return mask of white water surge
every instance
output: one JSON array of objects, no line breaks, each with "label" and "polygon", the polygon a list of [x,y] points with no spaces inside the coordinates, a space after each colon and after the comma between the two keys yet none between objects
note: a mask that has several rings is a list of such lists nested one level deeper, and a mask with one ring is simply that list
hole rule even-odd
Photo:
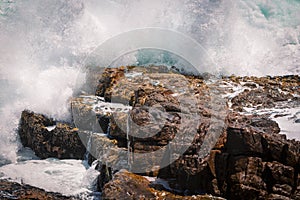
[{"label": "white water surge", "polygon": [[58,192],[65,195],[76,195],[80,194],[89,193],[92,185],[99,172],[90,168],[88,172],[80,160],[67,160],[47,159],[45,160],[33,160],[17,163],[19,164],[12,164],[6,165],[0,168],[0,174],[2,174],[2,178],[8,178],[16,182],[30,184],[30,185],[44,189],[47,191],[53,191]]}]

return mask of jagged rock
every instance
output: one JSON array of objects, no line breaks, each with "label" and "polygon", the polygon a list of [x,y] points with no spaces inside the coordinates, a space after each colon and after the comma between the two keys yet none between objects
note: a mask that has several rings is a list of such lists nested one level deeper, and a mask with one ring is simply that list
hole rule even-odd
[{"label": "jagged rock", "polygon": [[97,96],[89,95],[91,96],[82,96],[72,99],[71,104],[71,108],[73,119],[74,124],[81,130],[91,131],[101,133],[108,133],[109,124],[111,119],[116,115],[121,113],[127,113],[131,110],[131,106],[126,106],[122,104],[114,103],[104,102],[104,99]]},{"label": "jagged rock", "polygon": [[[123,69],[107,69],[104,73],[103,77],[100,81],[99,87],[102,92],[96,92],[96,95],[103,97],[109,102],[122,103],[126,105],[139,106],[145,105],[146,106],[152,106],[158,104],[163,107],[168,111],[178,111],[186,106],[190,106],[192,105],[189,99],[194,93],[194,88],[193,84],[190,84],[190,79],[181,74],[169,72],[167,73],[161,73],[166,71],[153,68],[133,67],[131,68]],[[186,96],[190,96],[189,98],[185,98]],[[194,110],[190,109],[191,113]],[[101,84],[104,82],[108,84]],[[186,100],[190,102],[185,103]]]},{"label": "jagged rock", "polygon": [[242,184],[237,184],[232,186],[230,191],[229,192],[229,199],[234,199],[249,200],[247,199],[255,200],[262,199],[260,200],[266,199],[264,191],[262,191],[253,187],[244,185]]},{"label": "jagged rock", "polygon": [[229,164],[229,170],[230,182],[232,183],[236,183],[247,184],[251,186],[255,187],[259,189],[266,189],[266,186],[261,177],[262,177],[263,170],[264,168],[263,163],[261,158],[255,157],[247,157],[241,156],[243,157],[233,157]]},{"label": "jagged rock", "polygon": [[132,174],[126,171],[122,171],[115,174],[113,180],[105,185],[102,191],[102,198],[105,199],[154,199],[155,195],[151,192],[149,186],[148,186],[150,183],[147,179],[137,175]]},{"label": "jagged rock", "polygon": [[283,91],[287,91],[286,92],[299,94],[299,90],[297,90],[299,87],[300,79],[299,75],[289,75],[285,76],[265,77],[240,77],[232,76],[228,78],[230,80],[237,83],[244,82],[249,83],[255,83],[261,87],[274,88],[279,88]]},{"label": "jagged rock", "polygon": [[[231,80],[237,83],[244,82],[248,82],[258,84],[260,88],[250,86],[251,90],[246,90],[241,93],[237,96],[232,99],[233,107],[235,111],[244,111],[243,107],[247,107],[270,108],[274,107],[280,102],[291,100],[296,101],[294,102],[299,102],[299,97],[294,97],[295,94],[299,95],[299,91],[298,89],[300,81],[299,76],[295,75],[295,76],[271,77],[262,77],[258,78],[254,77],[232,77]],[[250,84],[244,84],[247,88]]]},{"label": "jagged rock", "polygon": [[[173,140],[176,135],[179,131],[183,131],[187,134],[195,134],[197,130],[197,125],[199,122],[195,121],[194,115],[190,115],[181,113],[171,112],[166,113],[159,110],[159,109],[150,111],[146,108],[134,108],[129,115],[120,113],[115,115],[111,122],[110,127],[110,136],[119,140],[127,140],[127,134],[133,141],[133,143],[138,142],[144,142],[145,145],[150,144],[161,146],[168,144],[168,140],[169,141]],[[186,124],[189,124],[192,128],[189,129]],[[180,136],[184,134],[181,132]],[[129,131],[129,133],[126,132]]]},{"label": "jagged rock", "polygon": [[[179,103],[178,99],[171,95],[175,95],[174,94],[171,90],[164,88],[157,88],[151,87],[153,88],[139,88],[139,89],[135,91],[135,95],[133,99],[134,104],[132,105],[137,106],[152,107],[156,105],[158,105],[168,112],[179,112],[181,111],[181,107]],[[173,78],[175,77],[170,77]]]},{"label": "jagged rock", "polygon": [[[21,119],[20,137],[22,142],[37,152],[42,152],[41,157],[56,156],[69,156],[61,153],[61,147],[55,148],[60,139],[67,140],[63,137],[53,140],[52,134],[62,134],[66,137],[70,137],[69,132],[75,133],[72,137],[79,136],[83,144],[88,145],[90,153],[93,157],[99,159],[99,164],[97,168],[102,174],[98,180],[99,190],[103,190],[103,197],[116,199],[121,198],[152,199],[187,199],[195,197],[183,197],[169,193],[191,194],[208,193],[232,199],[299,199],[300,141],[287,140],[285,135],[279,134],[280,129],[277,123],[270,119],[268,114],[258,115],[237,113],[245,111],[244,107],[271,108],[287,101],[292,102],[296,105],[300,103],[299,76],[273,77],[229,77],[209,84],[203,77],[186,76],[173,72],[169,72],[167,67],[157,66],[147,67],[124,67],[117,69],[108,68],[104,70],[97,87],[96,96],[82,96],[72,100],[72,111],[74,123],[80,130],[73,129],[72,126],[56,124],[56,128],[51,131],[49,126],[55,125],[54,121],[41,115],[36,115],[28,120]],[[171,187],[168,191],[158,191],[164,187],[158,184],[153,185],[156,189],[150,187],[148,180],[136,175],[122,171],[116,174],[112,180],[113,174],[123,168],[130,169],[136,173],[151,175],[166,179]],[[242,86],[245,90],[232,99],[226,97],[226,82],[234,86]],[[234,111],[226,111],[231,104]],[[229,100],[227,108],[224,102]],[[80,150],[81,156],[86,151]],[[200,199],[204,196],[195,196]],[[35,148],[33,142],[37,143]]]},{"label": "jagged rock", "polygon": [[265,170],[264,172],[266,181],[270,187],[276,184],[281,184],[281,185],[285,184],[289,185],[293,187],[295,183],[294,180],[294,168],[289,166],[286,166],[276,161],[272,162],[267,162],[265,166]]},{"label": "jagged rock", "polygon": [[[243,115],[236,112],[229,112],[226,118],[226,123],[229,128],[234,128],[243,129],[248,127],[248,128],[252,127],[253,130],[257,132],[263,132],[269,134],[278,134],[280,131],[278,124],[274,121],[265,116],[257,115]],[[282,134],[281,137],[285,137]]]},{"label": "jagged rock", "polygon": [[288,140],[288,144],[286,148],[285,149],[285,158],[283,162],[284,164],[285,162],[288,166],[292,166],[295,167],[299,172],[300,168],[300,141],[290,140]]},{"label": "jagged rock", "polygon": [[292,192],[292,188],[293,189],[290,185],[285,184],[281,185],[280,184],[276,184],[272,187],[272,191],[276,194],[282,195],[286,197],[290,197]]},{"label": "jagged rock", "polygon": [[97,96],[101,96],[106,98],[106,100],[108,100],[110,99],[110,95],[107,94],[110,87],[112,83],[116,83],[116,81],[124,76],[124,73],[125,69],[123,68],[117,68],[119,69],[111,68],[106,68],[102,75],[101,80],[100,78],[99,83],[96,90],[96,94]]},{"label": "jagged rock", "polygon": [[244,129],[230,128],[230,126],[227,130],[227,142],[225,147],[227,152],[230,154],[235,155],[259,155],[263,154],[263,147],[261,142],[262,138],[262,136],[258,133],[252,129]]},{"label": "jagged rock", "polygon": [[[296,191],[295,191],[293,196],[291,197],[296,200],[300,200],[300,187],[299,185],[296,189]],[[298,179],[299,181],[299,178]]]},{"label": "jagged rock", "polygon": [[288,197],[277,194],[271,194],[267,196],[266,199],[269,200],[290,200],[290,198]]},{"label": "jagged rock", "polygon": [[119,148],[117,145],[118,141],[109,139],[106,135],[88,132],[83,132],[85,133],[81,133],[82,135],[86,134],[90,139],[89,144],[89,148],[88,150],[90,154],[100,162],[106,165],[115,171],[124,168],[128,167],[129,163],[128,162],[128,153],[127,149],[123,148]]},{"label": "jagged rock", "polygon": [[150,181],[145,178],[141,176],[130,173],[128,171],[122,170],[114,175],[113,180],[109,182],[104,186],[102,194],[102,199],[135,199],[140,200],[144,199],[171,200],[176,199],[181,200],[190,200],[195,199],[200,200],[204,199],[211,200],[209,199],[221,200],[222,198],[215,197],[207,195],[203,195],[183,196],[173,194],[167,191],[159,190],[150,187],[151,185]]},{"label": "jagged rock", "polygon": [[80,198],[70,197],[64,196],[58,193],[48,192],[42,189],[37,188],[29,185],[12,182],[8,181],[9,180],[0,179],[0,199],[14,200],[17,199],[27,199],[46,200],[44,199],[51,200],[73,200],[78,199]]},{"label": "jagged rock", "polygon": [[215,163],[214,161],[215,167],[215,172],[218,185],[218,189],[220,192],[220,196],[226,197],[228,188],[228,182],[229,170],[228,170],[230,155],[227,153],[219,153],[215,155]]},{"label": "jagged rock", "polygon": [[264,134],[265,135],[262,135],[263,139],[262,141],[264,148],[264,153],[267,159],[270,160],[274,160],[280,162],[281,162],[290,166],[295,167],[298,165],[299,159],[299,151],[300,145],[299,147],[299,142],[288,140],[287,140],[285,135],[273,134]]},{"label": "jagged rock", "polygon": [[234,157],[229,161],[229,165],[228,170],[230,170],[228,176],[229,180],[227,181],[229,185],[228,185],[230,193],[230,199],[241,199],[239,198],[246,199],[263,199],[267,193],[267,189],[266,184],[262,179],[263,169],[263,163],[261,158],[253,157]]},{"label": "jagged rock", "polygon": [[42,158],[46,158],[53,157],[63,159],[83,159],[85,152],[86,152],[85,147],[80,138],[78,134],[78,129],[68,124],[57,122],[44,116],[45,115],[37,114],[26,110],[22,112],[19,128],[19,134],[21,142],[25,147],[30,147],[35,153],[38,157]]},{"label": "jagged rock", "polygon": [[[199,158],[198,152],[210,127],[210,119],[213,115],[211,109],[207,104],[211,103],[207,97],[207,88],[202,78],[192,77],[186,77],[190,87],[197,100],[196,107],[199,111],[201,117],[198,130],[194,135],[193,142],[189,146],[186,152],[177,160],[169,166],[160,170],[159,177],[168,178],[175,178],[177,189],[186,190],[190,192],[205,191],[226,196],[229,191],[233,190],[237,193],[233,196],[239,198],[243,192],[267,197],[269,186],[265,183],[262,170],[263,166],[262,159],[269,161],[278,160],[284,164],[296,167],[299,159],[297,155],[299,151],[295,142],[288,141],[283,135],[278,135],[280,130],[277,123],[271,120],[267,116],[255,115],[243,115],[230,111],[226,119],[227,131],[223,132],[213,151],[209,157]],[[116,98],[125,100],[134,107],[130,114],[123,114],[117,115],[112,119],[110,136],[118,140],[120,146],[126,147],[128,140],[135,152],[143,152],[156,151],[173,139],[178,131],[177,123],[164,129],[166,124],[150,123],[150,112],[148,107],[157,109],[155,113],[161,117],[159,108],[171,115],[186,112],[181,106],[182,102],[178,101],[178,94],[166,87],[164,81],[166,79],[176,85],[174,78],[181,80],[181,75],[175,74],[148,74],[144,72],[128,80],[124,77],[117,83],[111,84],[109,90]],[[255,79],[253,76],[245,79],[237,78],[236,82],[247,82],[252,90],[246,90],[232,101],[239,106],[255,106],[260,104],[264,107],[274,106],[274,103],[292,98],[291,94],[278,91],[276,87],[281,87],[283,80],[268,78]],[[228,172],[228,165],[232,166],[235,162],[232,156],[242,156],[248,163],[241,164],[239,160],[238,165],[251,168],[243,171],[236,171]],[[297,87],[295,80],[285,84],[289,87]],[[160,133],[150,137],[140,137],[148,134],[154,132]],[[240,179],[243,173],[251,173],[246,179]],[[259,162],[260,170],[251,172]],[[176,148],[167,151],[175,154]],[[262,102],[260,96],[266,97]],[[273,188],[278,191],[281,186]],[[148,80],[142,81],[146,76]]]},{"label": "jagged rock", "polygon": [[300,174],[298,171],[298,176],[296,181],[296,185],[297,185],[295,189],[295,191],[293,195],[293,199],[298,200],[300,200]]}]

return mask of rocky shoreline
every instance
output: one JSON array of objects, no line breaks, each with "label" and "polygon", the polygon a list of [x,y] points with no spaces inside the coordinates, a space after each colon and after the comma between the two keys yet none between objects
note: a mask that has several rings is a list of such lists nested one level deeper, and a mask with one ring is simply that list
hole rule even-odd
[{"label": "rocky shoreline", "polygon": [[[94,79],[89,79],[91,88],[96,88],[95,94],[84,95],[71,100],[73,119],[72,124],[56,121],[43,115],[24,110],[21,116],[19,131],[20,140],[23,146],[31,148],[37,156],[43,159],[53,157],[60,159],[84,159],[85,153],[89,151],[89,164],[98,159],[97,169],[100,173],[97,184],[103,199],[268,199],[300,199],[300,141],[291,140],[281,133],[279,125],[271,118],[271,114],[263,111],[274,108],[300,107],[300,76],[266,77],[225,77],[217,79],[208,75],[201,77],[183,75],[162,66],[150,67],[123,67],[114,69],[108,68],[99,76],[93,75]],[[150,181],[142,176],[153,177],[157,180],[164,180],[167,185],[157,181]],[[13,194],[14,187],[7,185],[13,189],[7,192]],[[5,194],[1,188],[0,196]],[[297,123],[297,116],[292,123]]]}]

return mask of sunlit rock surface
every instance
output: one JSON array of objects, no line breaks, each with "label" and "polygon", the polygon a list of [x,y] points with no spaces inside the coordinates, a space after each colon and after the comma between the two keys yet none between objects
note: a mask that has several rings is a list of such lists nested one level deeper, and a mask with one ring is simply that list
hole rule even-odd
[{"label": "sunlit rock surface", "polygon": [[194,199],[199,200],[220,200],[224,198],[214,197],[210,195],[204,195],[182,196],[173,194],[167,191],[160,190],[155,188],[155,186],[151,185],[150,181],[143,177],[129,172],[124,170],[123,170],[115,174],[113,180],[104,185],[102,197],[105,199],[147,199],[170,200],[176,199],[181,200],[190,200]]}]

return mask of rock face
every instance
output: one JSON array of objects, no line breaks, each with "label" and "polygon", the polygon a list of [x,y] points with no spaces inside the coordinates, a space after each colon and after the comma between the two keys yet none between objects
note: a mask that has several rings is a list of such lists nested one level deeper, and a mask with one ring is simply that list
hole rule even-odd
[{"label": "rock face", "polygon": [[86,151],[84,146],[78,134],[78,129],[67,124],[63,123],[56,122],[40,114],[36,114],[32,112],[26,110],[22,112],[19,128],[19,133],[20,139],[24,147],[30,147],[35,153],[38,157],[42,158],[46,158],[53,157],[61,159],[83,159]]},{"label": "rock face", "polygon": [[47,192],[41,189],[37,188],[27,185],[21,184],[0,179],[0,199],[14,200],[17,199],[26,199],[47,200],[74,200],[77,198],[73,197],[68,197],[57,193]]},{"label": "rock face", "polygon": [[[168,179],[174,190],[187,194],[209,193],[232,199],[253,199],[292,198],[293,194],[297,191],[295,174],[299,173],[299,142],[287,140],[285,136],[278,134],[280,130],[277,123],[271,120],[265,115],[245,115],[230,111],[227,115],[225,122],[226,126],[209,155],[199,156],[199,150],[210,127],[210,119],[213,114],[212,109],[207,105],[210,103],[206,97],[207,89],[202,79],[193,77],[187,78],[190,88],[196,97],[197,106],[200,114],[198,130],[193,134],[194,138],[192,143],[182,156],[170,165],[160,170],[158,177]],[[172,82],[172,78],[179,80],[181,75],[175,74],[152,74],[148,76],[150,80],[142,81],[138,78],[131,78],[131,82],[138,84],[132,84],[124,78],[128,72],[122,70],[122,76],[117,76],[111,84],[107,84],[107,88],[100,84],[98,88],[103,91],[102,96],[112,99],[122,99],[118,102],[126,102],[134,107],[129,114],[116,115],[111,119],[110,135],[119,142],[119,146],[126,147],[129,139],[132,151],[137,152],[155,151],[172,141],[178,131],[179,123],[175,121],[172,126],[172,118],[160,127],[157,123],[152,123],[149,119],[151,115],[148,108],[158,105],[171,116],[179,115],[185,112],[184,108],[180,107],[183,103],[178,101],[180,95],[166,87],[164,83],[166,79],[176,86],[176,82]],[[244,82],[245,87],[252,88],[251,90],[245,90],[231,100],[232,108],[237,111],[242,110],[246,107],[258,107],[267,108],[274,107],[276,103],[292,100],[297,102],[298,98],[294,96],[299,85],[299,77],[291,77],[261,78],[257,79],[249,77],[241,78],[229,78],[233,82]],[[130,135],[128,139],[126,128],[121,126],[125,124],[129,116],[135,124],[139,125],[138,132],[145,135],[154,130],[158,130],[154,136],[145,138],[130,136],[137,135],[134,128],[129,122]],[[276,168],[281,176],[287,176],[282,179],[274,179]],[[157,84],[151,84],[154,78]],[[116,77],[114,71],[111,76]],[[157,115],[161,117],[156,110]],[[144,77],[148,75],[144,73]]]},{"label": "rock face", "polygon": [[[99,160],[97,168],[101,173],[98,180],[98,185],[104,199],[192,199],[212,199],[202,194],[209,194],[230,199],[300,199],[300,141],[288,140],[285,135],[279,134],[280,129],[277,123],[270,118],[270,114],[246,113],[250,109],[258,109],[283,108],[286,104],[299,106],[299,89],[300,81],[298,76],[272,77],[228,77],[221,80],[209,82],[205,77],[186,76],[170,71],[166,67],[125,67],[104,70],[96,90],[95,96],[82,96],[72,100],[73,121],[79,130],[69,125],[58,123],[41,115],[23,111],[19,131],[22,144],[32,148],[39,157],[82,158],[88,145],[88,150],[93,157]],[[145,174],[166,180],[170,187],[157,183],[152,183],[140,176]],[[132,170],[140,175],[120,170],[124,168]],[[53,125],[57,126],[51,131]]]},{"label": "rock face", "polygon": [[[223,196],[230,199],[272,199],[274,195],[286,196],[284,198],[291,198],[292,193],[296,188],[296,181],[295,174],[299,174],[299,157],[300,143],[292,140],[287,140],[284,135],[277,134],[278,126],[271,122],[265,121],[263,126],[255,127],[253,123],[239,127],[235,126],[230,122],[226,131],[227,137],[224,149],[221,149],[214,154],[209,155],[214,157],[215,172],[218,185],[218,192]],[[250,121],[257,121],[257,118],[250,118]],[[273,130],[273,132],[263,131],[265,130]]]}]

